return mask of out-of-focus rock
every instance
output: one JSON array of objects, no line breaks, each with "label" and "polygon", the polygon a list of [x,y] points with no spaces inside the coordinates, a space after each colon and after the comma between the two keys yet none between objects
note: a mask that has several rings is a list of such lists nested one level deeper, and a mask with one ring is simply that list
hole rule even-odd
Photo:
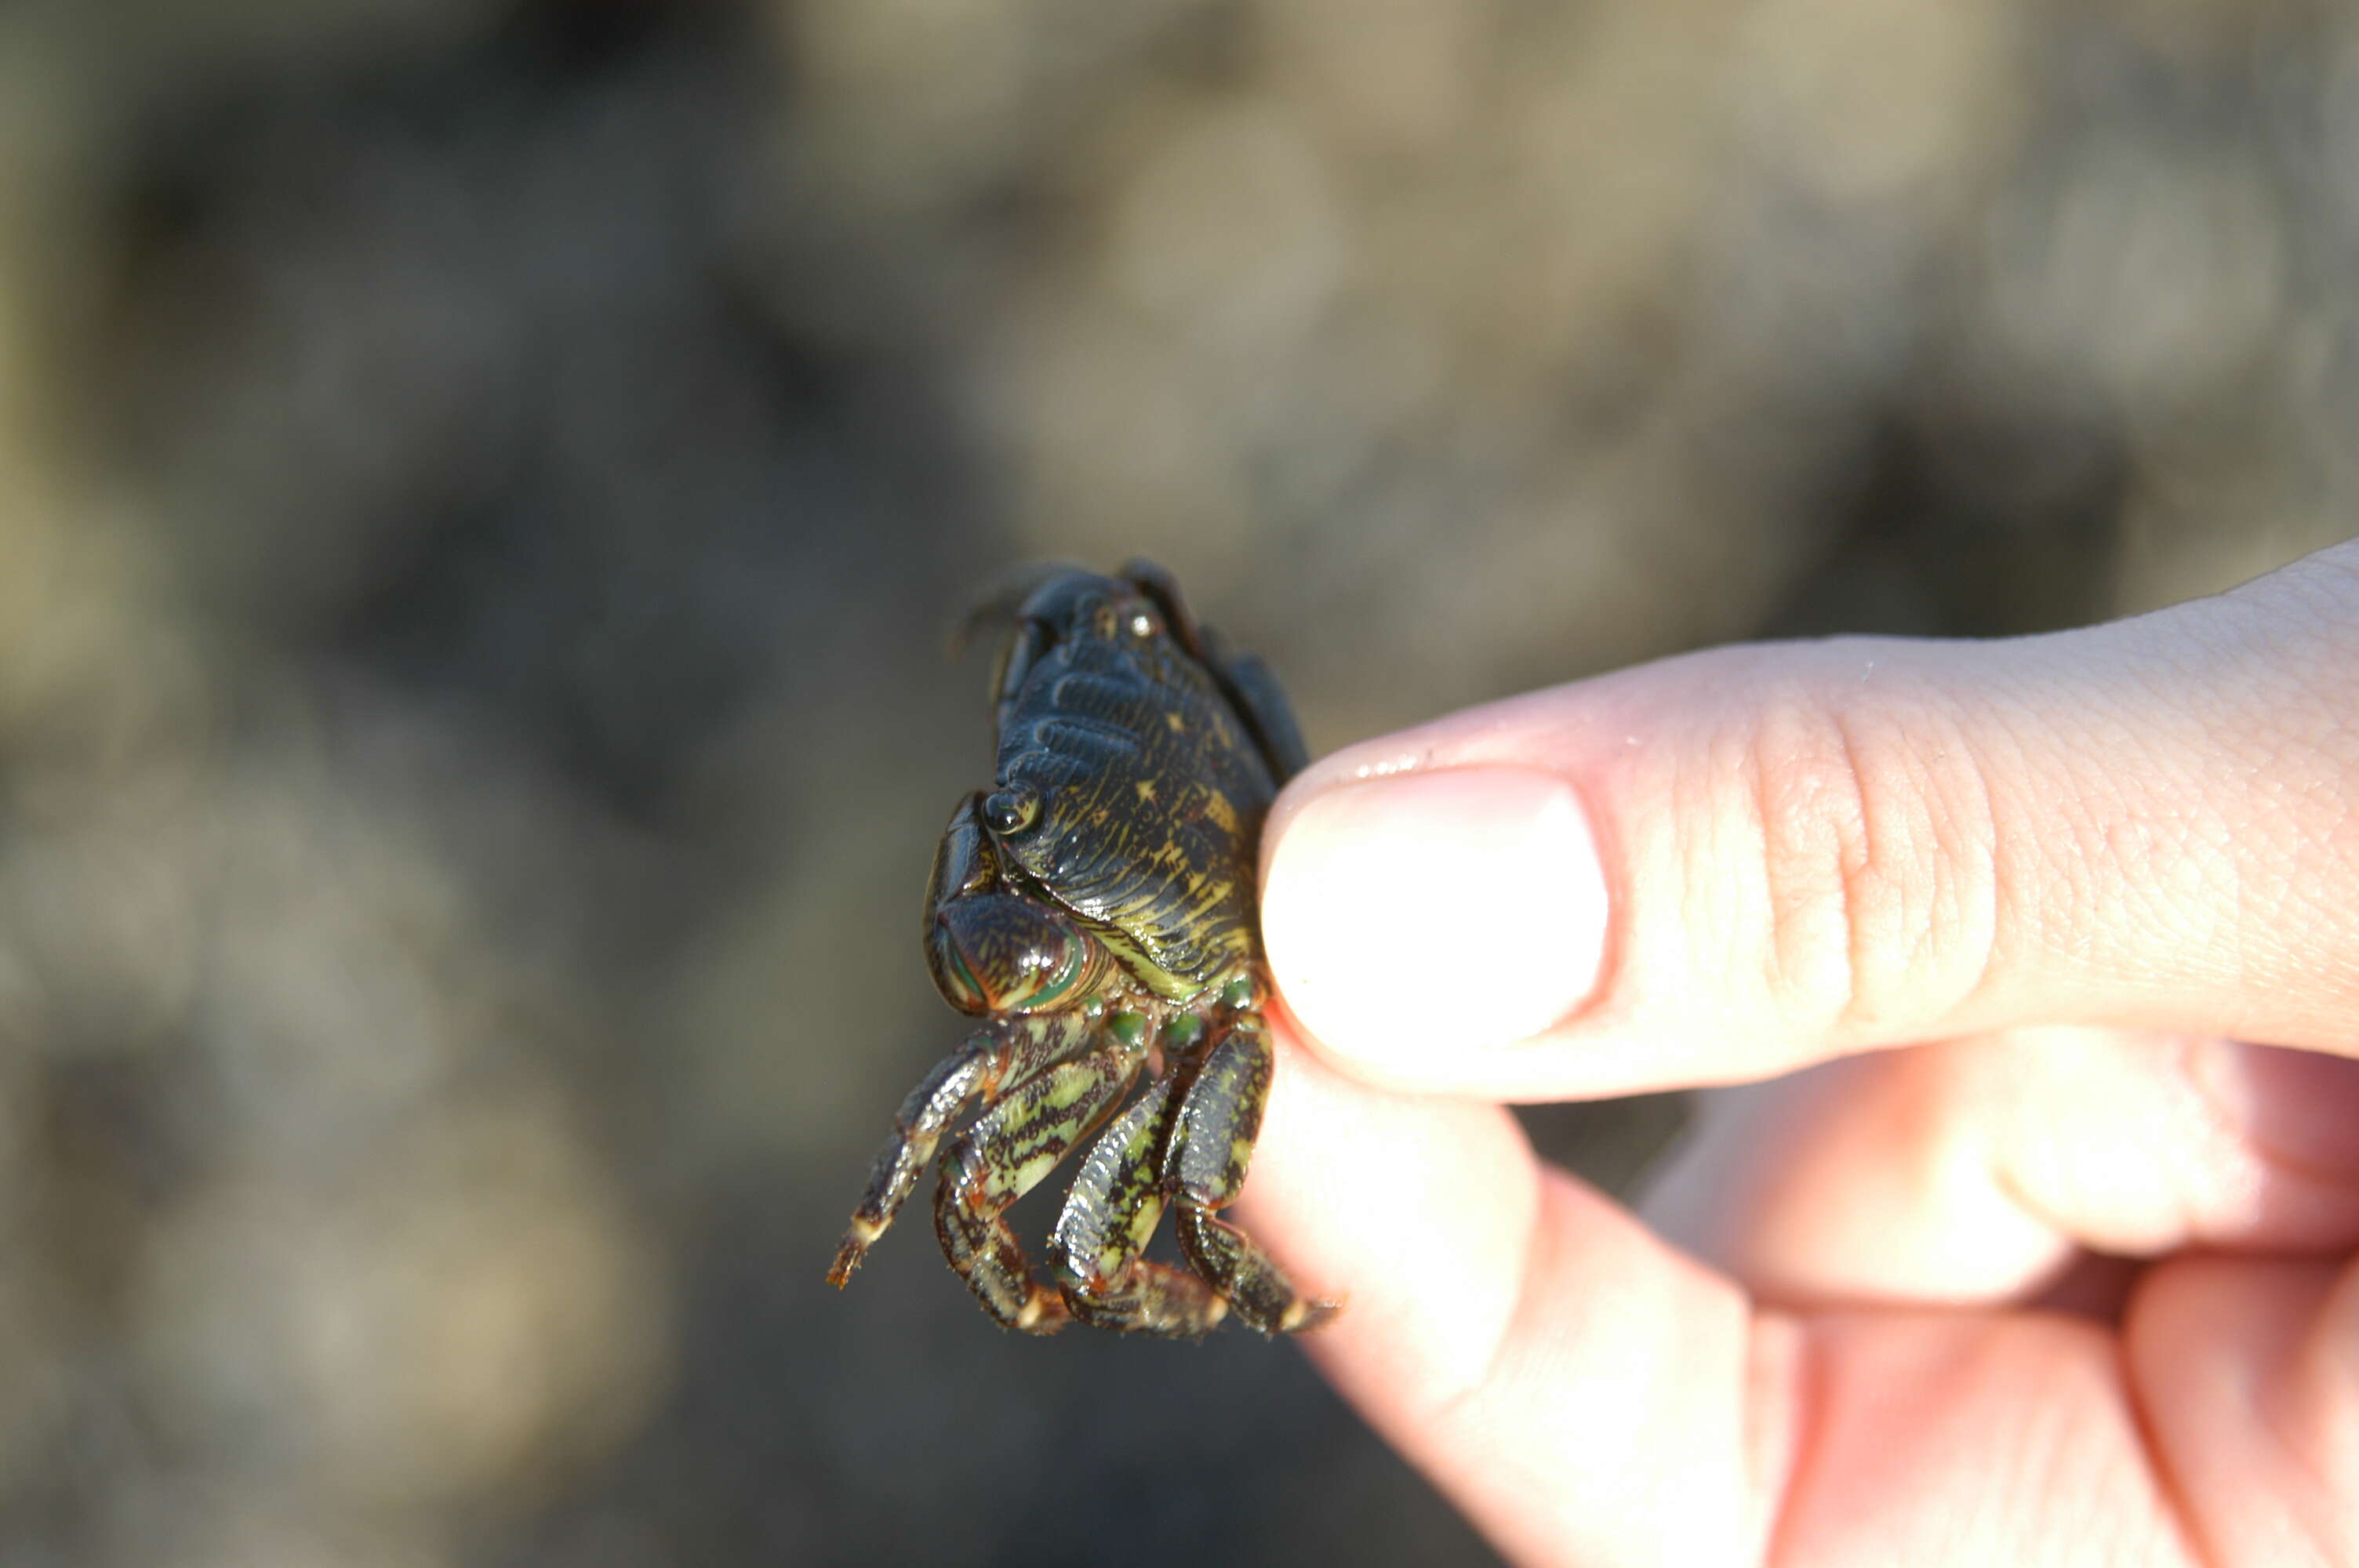
[{"label": "out-of-focus rock", "polygon": [[138,1339],[165,1391],[160,1414],[179,1440],[270,1485],[363,1509],[420,1509],[541,1496],[577,1462],[596,1458],[643,1414],[660,1371],[663,1339],[649,1258],[545,1097],[507,1087],[412,1128],[342,1170],[294,1185],[268,1167],[229,1173],[173,1206],[158,1224],[136,1301]]}]

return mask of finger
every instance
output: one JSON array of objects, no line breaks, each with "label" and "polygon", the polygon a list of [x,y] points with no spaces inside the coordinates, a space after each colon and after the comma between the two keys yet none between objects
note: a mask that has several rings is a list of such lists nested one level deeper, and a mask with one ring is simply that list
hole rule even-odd
[{"label": "finger", "polygon": [[2316,1263],[2190,1257],[2149,1270],[2130,1306],[2126,1340],[2083,1321],[2039,1313],[1862,1313],[1801,1318],[1810,1377],[1797,1444],[1804,1456],[1779,1512],[1777,1561],[1790,1563],[2201,1563],[2221,1568],[2349,1563],[2359,1544],[2359,1272]]},{"label": "finger", "polygon": [[2087,631],[1986,644],[1852,639],[1695,654],[1476,710],[1325,759],[1288,787],[1265,837],[1265,931],[1277,982],[1320,1044],[1356,1074],[1405,1086],[1532,1099],[1752,1079],[1864,1048],[2053,1022],[2266,1040],[2359,1054],[2359,543],[2321,554],[2229,595]]},{"label": "finger", "polygon": [[1647,1195],[1642,1210],[1657,1228],[1764,1298],[1786,1304],[1886,1302],[1962,1304],[2038,1297],[2087,1252],[2147,1260],[2192,1247],[2334,1253],[2359,1244],[2359,1061],[2224,1041],[2060,1029],[2019,1032],[1842,1060],[1772,1083],[1715,1092]]},{"label": "finger", "polygon": [[1780,1468],[1777,1432],[1748,1430],[1743,1396],[1755,1354],[1744,1299],[1731,1285],[1663,1245],[1596,1194],[1537,1162],[1514,1117],[1499,1106],[1401,1097],[1345,1078],[1297,1046],[1280,1063],[1240,1213],[1304,1287],[1345,1298],[1339,1317],[1299,1342],[1344,1396],[1513,1561],[1743,1564],[1758,1560],[1766,1539],[1762,1477]]},{"label": "finger", "polygon": [[2300,1260],[2235,1260],[2198,1255],[2150,1270],[2132,1304],[2124,1335],[2126,1369],[2141,1398],[2158,1468],[2169,1476],[2190,1531],[2214,1563],[2349,1563],[2359,1560],[2359,1265],[2331,1266]]},{"label": "finger", "polygon": [[1246,1221],[1299,1280],[1349,1298],[1342,1316],[1302,1342],[1343,1393],[1514,1562],[1629,1563],[2188,1562],[2149,1455],[2113,1336],[2080,1321],[2030,1314],[1756,1314],[1730,1281],[1664,1245],[1595,1192],[1536,1162],[1512,1120],[1496,1108],[1461,1100],[1415,1100],[1345,1077],[1296,1050],[1282,1064],[1245,1202]]}]

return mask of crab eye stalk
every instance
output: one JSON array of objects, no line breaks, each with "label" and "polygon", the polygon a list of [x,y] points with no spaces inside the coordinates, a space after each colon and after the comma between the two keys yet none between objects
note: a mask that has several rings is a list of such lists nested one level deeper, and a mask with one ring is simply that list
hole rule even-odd
[{"label": "crab eye stalk", "polygon": [[990,893],[950,900],[936,909],[926,945],[929,968],[944,998],[962,1011],[978,1014],[1018,1014],[1078,1005],[1092,994],[1110,958],[1097,938],[1042,904],[1013,893]]},{"label": "crab eye stalk", "polygon": [[1038,819],[1043,806],[1039,792],[1030,786],[1020,784],[993,793],[984,799],[982,809],[984,819],[994,832],[1006,835],[1022,831]]}]

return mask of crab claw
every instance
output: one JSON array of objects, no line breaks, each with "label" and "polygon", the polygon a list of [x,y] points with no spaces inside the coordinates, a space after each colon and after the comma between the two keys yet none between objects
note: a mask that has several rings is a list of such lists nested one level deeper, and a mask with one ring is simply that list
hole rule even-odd
[{"label": "crab claw", "polygon": [[927,957],[935,982],[951,1005],[973,1014],[1018,1014],[1070,1004],[1088,995],[1110,959],[1105,948],[1094,936],[1032,900],[1006,893],[982,893],[951,900],[937,907],[928,930]]}]

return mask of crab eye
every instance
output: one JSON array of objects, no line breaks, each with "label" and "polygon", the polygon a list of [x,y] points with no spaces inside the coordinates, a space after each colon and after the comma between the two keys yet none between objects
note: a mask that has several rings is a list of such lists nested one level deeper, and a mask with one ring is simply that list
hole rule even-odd
[{"label": "crab eye", "polygon": [[1005,835],[1022,831],[1038,820],[1042,804],[1039,793],[1029,786],[1020,785],[993,793],[983,803],[983,816],[993,831]]}]

